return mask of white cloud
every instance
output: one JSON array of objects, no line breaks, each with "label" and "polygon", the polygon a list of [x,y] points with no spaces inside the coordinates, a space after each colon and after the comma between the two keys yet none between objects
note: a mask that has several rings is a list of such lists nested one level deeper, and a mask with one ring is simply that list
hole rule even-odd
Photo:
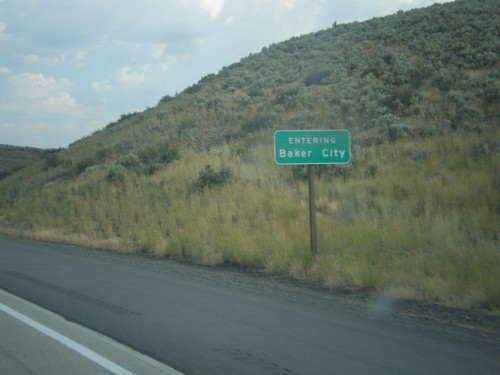
[{"label": "white cloud", "polygon": [[116,77],[118,82],[127,85],[140,85],[146,81],[146,77],[144,73],[144,67],[142,67],[135,69],[129,66],[121,67],[118,72]]},{"label": "white cloud", "polygon": [[40,57],[38,55],[34,54],[21,54],[19,53],[15,56],[23,63],[29,65],[38,63],[40,61]]},{"label": "white cloud", "polygon": [[160,45],[155,45],[153,46],[153,50],[151,54],[151,57],[154,59],[160,59],[164,58],[167,50],[167,45],[165,44],[158,44]]},{"label": "white cloud", "polygon": [[109,80],[105,80],[103,81],[97,82],[93,82],[91,86],[92,86],[93,91],[98,92],[96,93],[110,92],[114,89]]},{"label": "white cloud", "polygon": [[64,63],[66,59],[64,53],[57,57],[56,56],[42,57],[36,54],[30,54],[16,53],[15,56],[24,64],[28,65],[32,65],[42,63],[48,65],[54,65]]},{"label": "white cloud", "polygon": [[60,111],[61,108],[70,109],[78,108],[79,106],[78,102],[67,92],[63,92],[53,96],[47,98],[42,102],[44,107],[49,110],[54,111]]},{"label": "white cloud", "polygon": [[197,8],[203,13],[208,13],[210,21],[214,21],[219,15],[223,9],[225,0],[179,0],[180,5],[185,8],[189,8],[194,3]]},{"label": "white cloud", "polygon": [[208,12],[209,16],[212,21],[216,19],[221,12],[223,8],[224,4],[224,0],[201,0],[201,8],[203,12]]},{"label": "white cloud", "polygon": [[299,6],[303,4],[305,2],[302,0],[282,0],[276,2],[279,6],[287,11],[291,11],[297,6]]},{"label": "white cloud", "polygon": [[47,77],[39,73],[22,73],[8,77],[8,81],[12,88],[12,92],[14,96],[34,99],[48,97],[69,91],[71,87],[71,82],[66,78],[58,79],[49,76]]},{"label": "white cloud", "polygon": [[75,60],[80,62],[84,62],[86,59],[87,58],[86,53],[85,51],[77,51],[75,55]]},{"label": "white cloud", "polygon": [[51,114],[62,114],[73,117],[79,117],[86,113],[87,109],[79,103],[71,94],[72,83],[67,78],[58,79],[38,73],[24,73],[10,76],[6,79],[10,86],[9,92],[0,105],[0,110],[3,111],[29,113],[40,116]]},{"label": "white cloud", "polygon": [[7,115],[0,127],[2,142],[10,144],[29,145],[40,147],[58,147],[89,133],[98,127],[94,120],[99,117],[97,109],[82,105],[71,93],[74,84],[67,78],[56,78],[38,73],[23,73],[7,76],[7,91],[0,96],[0,112]]},{"label": "white cloud", "polygon": [[0,67],[0,75],[7,75],[11,73],[11,69],[6,67]]}]

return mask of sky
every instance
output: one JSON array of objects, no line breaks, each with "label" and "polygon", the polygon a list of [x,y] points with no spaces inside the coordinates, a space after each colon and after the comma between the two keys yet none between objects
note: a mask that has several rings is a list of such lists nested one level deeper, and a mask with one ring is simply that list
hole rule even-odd
[{"label": "sky", "polygon": [[0,144],[46,148],[66,147],[71,143],[104,127],[124,114],[153,107],[166,95],[174,96],[210,73],[217,73],[223,68],[271,44],[330,27],[335,21],[339,24],[365,20],[415,8],[419,8],[451,0],[0,0]]}]

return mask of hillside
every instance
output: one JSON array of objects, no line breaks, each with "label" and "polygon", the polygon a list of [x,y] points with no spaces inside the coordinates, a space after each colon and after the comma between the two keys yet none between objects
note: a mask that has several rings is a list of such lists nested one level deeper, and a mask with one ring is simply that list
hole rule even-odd
[{"label": "hillside", "polygon": [[[500,244],[500,163],[498,142],[500,113],[500,3],[496,0],[461,0],[366,21],[340,25],[269,46],[203,79],[174,97],[166,96],[154,107],[139,113],[124,114],[115,122],[43,160],[0,181],[0,226],[4,232],[127,252],[146,252],[164,256],[188,257],[205,264],[234,263],[314,281],[333,288],[361,288],[387,290],[399,297],[420,299],[453,306],[500,308]],[[344,167],[318,167],[317,191],[319,250],[315,258],[309,251],[307,185],[303,168],[274,165],[273,132],[278,129],[350,129],[352,140],[352,163]]]},{"label": "hillside", "polygon": [[36,148],[26,147],[20,147],[0,144],[0,179],[4,178],[10,174],[35,162],[40,160],[44,154],[44,150]]}]

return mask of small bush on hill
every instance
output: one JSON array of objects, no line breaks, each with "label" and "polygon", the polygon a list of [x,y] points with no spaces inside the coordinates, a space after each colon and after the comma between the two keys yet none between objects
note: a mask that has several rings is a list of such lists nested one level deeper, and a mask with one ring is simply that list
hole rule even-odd
[{"label": "small bush on hill", "polygon": [[313,85],[317,85],[322,84],[322,80],[327,77],[331,74],[331,70],[327,69],[325,70],[320,70],[314,71],[310,73],[306,76],[304,80],[304,84],[307,86]]},{"label": "small bush on hill", "polygon": [[392,143],[396,142],[399,139],[409,135],[413,135],[414,131],[414,127],[404,124],[393,124],[388,127],[388,133],[389,141]]},{"label": "small bush on hill", "polygon": [[104,160],[112,154],[112,150],[111,147],[107,146],[100,148],[96,153],[96,157],[99,161],[103,161]]},{"label": "small bush on hill", "polygon": [[97,164],[95,159],[91,157],[85,157],[77,162],[76,169],[78,174],[79,174],[85,171],[87,168]]},{"label": "small bush on hill", "polygon": [[52,154],[49,154],[45,157],[46,165],[49,168],[54,168],[61,164],[62,162],[61,156],[55,153],[50,153]]},{"label": "small bush on hill", "polygon": [[377,174],[380,166],[378,161],[372,161],[367,167],[365,171],[365,176],[368,177],[375,177]]},{"label": "small bush on hill", "polygon": [[130,169],[135,167],[139,165],[140,161],[139,157],[136,154],[130,153],[129,154],[120,156],[118,159],[117,164],[124,166],[126,169]]},{"label": "small bush on hill", "polygon": [[220,171],[215,171],[209,164],[203,170],[199,172],[198,179],[194,182],[193,187],[196,190],[203,192],[207,188],[211,188],[222,184],[230,180],[233,176],[233,171],[229,168],[225,167],[221,167]]},{"label": "small bush on hill", "polygon": [[84,171],[84,173],[89,174],[97,172],[106,167],[102,165],[94,165],[87,167]]},{"label": "small bush on hill", "polygon": [[119,181],[123,181],[125,177],[126,172],[126,168],[122,165],[118,164],[115,164],[110,167],[108,171],[107,180],[111,182]]},{"label": "small bush on hill", "polygon": [[158,147],[158,160],[160,163],[167,164],[173,161],[178,160],[179,160],[180,156],[178,149],[172,146],[168,143],[164,143]]},{"label": "small bush on hill", "polygon": [[271,128],[275,124],[277,120],[274,116],[266,113],[258,114],[244,122],[241,129],[243,133],[254,133],[260,130]]}]

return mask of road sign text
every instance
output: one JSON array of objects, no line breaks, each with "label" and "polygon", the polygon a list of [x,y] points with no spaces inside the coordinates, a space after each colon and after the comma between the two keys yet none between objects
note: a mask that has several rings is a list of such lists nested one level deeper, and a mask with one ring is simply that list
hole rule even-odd
[{"label": "road sign text", "polygon": [[274,138],[275,150],[275,162],[278,164],[288,165],[293,164],[346,164],[350,162],[350,133],[346,130],[280,130],[275,132]]}]

